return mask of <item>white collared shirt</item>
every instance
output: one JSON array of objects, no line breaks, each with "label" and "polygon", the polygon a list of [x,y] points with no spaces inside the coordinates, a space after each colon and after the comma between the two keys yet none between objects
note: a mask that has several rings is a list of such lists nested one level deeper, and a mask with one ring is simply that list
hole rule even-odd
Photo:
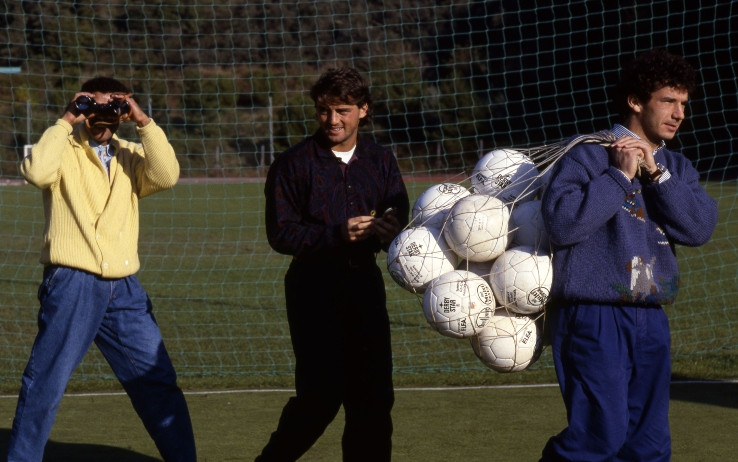
[{"label": "white collared shirt", "polygon": [[94,141],[90,139],[89,141],[90,145],[95,151],[97,155],[104,167],[107,173],[109,171],[110,163],[114,154],[114,149],[111,144],[101,145]]}]

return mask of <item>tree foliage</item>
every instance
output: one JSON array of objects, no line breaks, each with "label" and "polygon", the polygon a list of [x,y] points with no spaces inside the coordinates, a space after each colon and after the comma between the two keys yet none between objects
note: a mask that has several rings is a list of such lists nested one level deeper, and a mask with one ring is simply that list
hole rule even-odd
[{"label": "tree foliage", "polygon": [[[482,146],[531,144],[560,139],[574,132],[596,131],[610,123],[605,88],[615,80],[622,59],[645,47],[675,45],[674,50],[715,68],[717,92],[730,93],[735,87],[732,59],[719,51],[729,49],[728,25],[735,16],[727,5],[713,7],[714,19],[703,24],[701,17],[690,12],[690,2],[655,2],[652,6],[628,0],[611,6],[606,2],[537,0],[531,3],[508,0],[390,0],[286,2],[271,0],[232,1],[132,0],[89,1],[85,0],[23,1],[2,0],[0,19],[0,66],[19,67],[21,74],[0,74],[0,176],[14,175],[23,144],[32,143],[56,117],[83,81],[97,75],[111,75],[131,85],[137,98],[167,130],[179,154],[196,175],[213,163],[227,167],[217,174],[242,174],[267,144],[270,156],[314,130],[312,107],[305,93],[317,76],[328,67],[353,65],[370,80],[376,100],[372,130],[382,143],[391,144],[399,155],[423,158],[440,168],[468,170]],[[658,17],[674,18],[682,29],[700,32],[694,40],[673,39]],[[709,120],[695,120],[695,131],[709,133]]]},{"label": "tree foliage", "polygon": [[[469,66],[456,66],[453,59],[440,63],[441,55],[453,56],[453,16],[469,2],[419,0],[409,4],[400,0],[379,2],[278,2],[270,1],[182,2],[177,0],[89,2],[4,1],[5,65],[22,67],[22,75],[0,77],[11,98],[10,108],[1,110],[0,117],[21,121],[28,100],[33,112],[30,144],[57,116],[84,79],[97,75],[111,75],[131,85],[140,104],[151,107],[153,117],[165,126],[173,143],[193,169],[206,168],[214,152],[234,153],[232,167],[244,166],[241,149],[255,149],[269,141],[277,153],[313,130],[313,112],[306,91],[313,80],[329,66],[352,65],[364,73],[371,83],[377,101],[372,127],[383,142],[421,149],[459,131],[451,125],[466,121],[465,135],[472,138],[486,135],[475,129],[470,108],[488,95],[476,93],[474,103],[467,101],[457,108],[460,96],[440,96],[442,87],[452,84],[459,91],[468,91],[472,86]],[[15,163],[20,147],[9,131],[0,132],[3,160]],[[466,148],[454,145],[453,154],[462,153]]]}]

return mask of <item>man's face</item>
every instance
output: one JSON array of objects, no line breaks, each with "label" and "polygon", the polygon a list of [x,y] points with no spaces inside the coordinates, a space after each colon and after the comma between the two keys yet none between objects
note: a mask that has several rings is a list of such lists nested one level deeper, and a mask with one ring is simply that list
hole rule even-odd
[{"label": "man's face", "polygon": [[649,101],[644,104],[634,100],[631,104],[634,116],[632,120],[633,126],[629,128],[635,133],[655,146],[659,145],[662,140],[672,140],[685,117],[686,107],[688,100],[688,91],[670,87],[664,87],[652,93]]},{"label": "man's face", "polygon": [[[85,127],[90,138],[96,141],[98,144],[105,145],[112,139],[113,135],[117,130],[119,126],[119,121],[109,121],[97,120],[97,116],[93,116],[85,121]],[[104,105],[113,100],[114,93],[107,93],[95,92],[94,95],[95,103]]]},{"label": "man's face", "polygon": [[347,104],[339,102],[324,102],[316,105],[316,117],[322,131],[330,142],[332,150],[342,152],[346,152],[351,150],[356,144],[358,133],[359,121],[367,115],[368,106],[366,104],[361,107],[355,104]]}]

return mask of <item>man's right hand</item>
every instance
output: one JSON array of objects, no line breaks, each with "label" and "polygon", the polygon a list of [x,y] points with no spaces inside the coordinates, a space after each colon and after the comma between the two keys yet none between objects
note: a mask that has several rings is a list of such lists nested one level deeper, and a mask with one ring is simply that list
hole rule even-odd
[{"label": "man's right hand", "polygon": [[372,225],[375,219],[370,216],[359,216],[350,218],[348,220],[341,228],[342,234],[345,240],[352,242],[362,241],[368,238],[374,234],[374,230]]},{"label": "man's right hand", "polygon": [[643,166],[649,171],[656,170],[656,165],[652,153],[652,148],[647,142],[640,139],[628,136],[625,136],[612,143],[609,149],[610,159],[613,166],[624,172],[627,177],[632,180],[639,173],[639,167]]},{"label": "man's right hand", "polygon": [[94,95],[92,93],[84,92],[77,92],[67,106],[62,118],[64,120],[73,126],[87,119],[83,113],[76,113],[78,112],[75,107],[75,101],[81,96],[87,96],[94,99]]}]

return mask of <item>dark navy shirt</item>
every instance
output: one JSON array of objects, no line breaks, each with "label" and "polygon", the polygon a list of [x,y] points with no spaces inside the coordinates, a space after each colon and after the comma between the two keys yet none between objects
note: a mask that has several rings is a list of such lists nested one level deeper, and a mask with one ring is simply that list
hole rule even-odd
[{"label": "dark navy shirt", "polygon": [[280,253],[308,259],[365,256],[378,252],[382,247],[378,238],[373,237],[364,241],[351,243],[344,240],[340,230],[349,218],[372,215],[372,210],[379,214],[391,206],[397,208],[397,217],[403,227],[408,223],[409,203],[407,191],[393,153],[366,137],[359,136],[353,156],[347,165],[343,164],[322,140],[322,135],[315,134],[278,155],[269,170],[265,187],[266,205],[266,230],[269,243],[273,249]]}]

